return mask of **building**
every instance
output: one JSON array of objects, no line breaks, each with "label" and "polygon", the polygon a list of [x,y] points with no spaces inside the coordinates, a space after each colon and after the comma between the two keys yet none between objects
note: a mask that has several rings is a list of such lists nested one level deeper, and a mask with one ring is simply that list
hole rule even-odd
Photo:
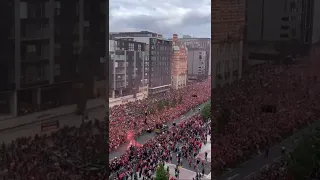
[{"label": "building", "polygon": [[144,62],[146,55],[146,43],[137,42],[129,39],[116,39],[114,40],[109,40],[109,52],[110,56],[109,61],[109,69],[110,67],[109,74],[110,72],[109,81],[109,91],[111,95],[111,98],[123,97],[128,95],[135,94],[139,91],[141,92],[144,87],[148,85],[144,83],[143,79],[149,79],[143,76],[146,72],[145,73]]},{"label": "building", "polygon": [[245,23],[245,1],[229,0],[216,0],[212,5],[212,51],[213,49],[212,56],[212,87],[214,88],[217,86],[222,86],[227,83],[230,83],[241,78],[242,72],[242,65],[243,43],[244,32],[243,31]]},{"label": "building", "polygon": [[[0,93],[3,94],[0,101],[3,111],[0,113],[7,116],[16,116],[52,108],[64,105],[74,104],[78,98],[75,94],[74,84],[77,82],[91,82],[93,88],[94,80],[105,78],[104,74],[105,68],[100,69],[100,58],[106,55],[104,38],[105,32],[104,28],[107,16],[105,9],[99,7],[105,7],[106,1],[100,1],[100,3],[89,3],[82,0],[65,1],[51,0],[40,1],[20,0],[8,1],[6,0],[1,2],[1,12],[6,13],[1,17],[2,28],[4,31],[1,36],[3,45],[1,49],[6,58],[1,63],[0,70],[2,74],[1,79]],[[80,59],[80,47],[92,47],[90,48],[84,48],[86,52],[90,52],[90,61],[87,61],[88,58]],[[90,89],[86,97],[90,98],[94,97],[94,89],[87,86]],[[91,11],[91,9],[100,9],[100,11]],[[88,67],[85,72],[83,66]],[[87,41],[87,46],[83,43]],[[86,81],[82,77],[87,77]]]},{"label": "building", "polygon": [[196,48],[191,48],[193,49],[188,49],[188,80],[194,80],[203,79],[207,77],[206,70],[206,64],[207,54],[205,50]]},{"label": "building", "polygon": [[[315,0],[247,0],[247,21],[248,25],[247,32],[247,37],[249,45],[249,50],[252,57],[258,57],[253,55],[258,54],[271,54],[272,51],[276,55],[282,53],[287,53],[289,51],[295,51],[292,53],[297,53],[304,56],[310,50],[308,50],[313,40],[313,34],[320,34],[319,29],[319,22],[315,21],[315,17],[319,11],[319,2]],[[282,48],[290,48],[287,50]]]},{"label": "building", "polygon": [[187,71],[188,65],[187,67],[188,60],[187,55],[187,49],[184,44],[179,42],[177,34],[173,34],[173,41],[172,39],[173,47],[173,51],[171,63],[171,84],[173,89],[179,89],[185,87],[187,83]]},{"label": "building", "polygon": [[189,73],[190,68],[188,67],[188,74],[189,74],[193,76],[189,76],[188,75],[188,79],[194,80],[199,77],[206,78],[209,74],[209,66],[210,62],[208,62],[212,59],[209,59],[209,55],[211,50],[211,45],[210,47],[211,41],[211,39],[209,38],[191,38],[193,37],[187,38],[184,37],[179,39],[180,42],[185,44],[188,50],[196,49],[197,50],[204,50],[205,52],[206,53],[201,56],[205,57],[204,62],[204,70],[203,74],[206,74],[203,76],[194,76],[192,75],[194,73],[190,72]]},{"label": "building", "polygon": [[171,90],[171,63],[170,63],[172,55],[172,41],[163,39],[161,35],[147,31],[142,31],[140,32],[118,32],[110,33],[110,37],[116,39],[128,38],[132,38],[134,41],[146,43],[147,45],[146,52],[147,50],[147,59],[145,62],[145,69],[148,69],[149,73],[145,72],[145,77],[148,77],[148,91],[149,95],[163,92]]}]

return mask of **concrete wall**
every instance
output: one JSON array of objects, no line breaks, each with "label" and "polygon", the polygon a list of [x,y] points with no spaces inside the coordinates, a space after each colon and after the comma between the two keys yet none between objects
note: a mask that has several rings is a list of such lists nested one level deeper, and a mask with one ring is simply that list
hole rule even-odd
[{"label": "concrete wall", "polygon": [[313,44],[320,41],[320,19],[319,21],[320,13],[320,2],[319,0],[315,0],[314,2],[314,6],[313,23],[313,29],[312,40],[312,44]]}]

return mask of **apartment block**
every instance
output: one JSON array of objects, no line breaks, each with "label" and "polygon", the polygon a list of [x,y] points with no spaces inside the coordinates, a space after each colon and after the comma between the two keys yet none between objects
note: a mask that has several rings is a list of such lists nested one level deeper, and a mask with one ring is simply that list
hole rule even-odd
[{"label": "apartment block", "polygon": [[[309,53],[309,50],[312,43],[316,42],[314,38],[313,38],[315,34],[320,34],[318,16],[319,18],[319,2],[315,0],[255,0],[247,0],[247,22],[248,26],[247,33],[247,40],[248,38],[250,56],[254,58],[261,57],[257,55],[260,54],[262,56],[281,55],[282,51],[290,51],[299,55],[303,56]],[[290,48],[287,50],[283,50],[283,48]]]},{"label": "apartment block", "polygon": [[145,68],[148,68],[149,73],[145,72],[145,77],[148,77],[148,94],[150,95],[168,91],[171,89],[171,68],[172,46],[172,41],[168,40],[162,38],[162,35],[155,33],[147,31],[143,31],[139,32],[114,32],[110,33],[110,38],[119,39],[125,39],[132,38],[134,41],[146,43],[147,45],[146,49],[147,53],[147,59],[145,62]]},{"label": "apartment block", "polygon": [[132,39],[117,39],[113,40],[109,40],[109,52],[110,56],[109,61],[110,74],[109,79],[109,86],[110,98],[116,98],[138,93],[139,92],[145,92],[143,88],[147,88],[148,84],[148,77],[145,77],[145,73],[148,73],[148,68],[145,68],[146,50],[146,43],[137,42]]},{"label": "apartment block", "polygon": [[188,49],[188,73],[188,80],[197,80],[206,78],[207,76],[205,72],[206,70],[206,62],[207,56],[206,51],[202,49],[192,48],[193,49]]},{"label": "apartment block", "polygon": [[173,47],[173,51],[171,63],[171,84],[173,89],[179,89],[185,87],[187,83],[187,71],[188,64],[187,66],[188,60],[187,53],[187,49],[184,43],[179,42],[178,36],[177,34],[173,34],[173,41],[172,39]]},{"label": "apartment block", "polygon": [[[91,84],[93,88],[94,80],[105,79],[105,68],[101,69],[100,60],[105,57],[106,51],[104,39],[105,33],[105,21],[107,17],[106,11],[99,7],[105,7],[105,1],[100,1],[97,3],[86,4],[83,0],[72,0],[68,1],[52,0],[37,1],[25,0],[18,0],[8,1],[6,0],[1,2],[1,10],[2,14],[1,22],[4,23],[1,43],[4,43],[1,49],[6,58],[1,63],[1,89],[0,103],[4,110],[0,113],[7,116],[16,116],[70,104],[74,104],[77,98],[74,87],[75,82],[84,82],[83,77],[88,77],[88,81],[92,80]],[[79,56],[83,51],[90,52],[90,58],[80,58],[89,56]],[[83,66],[90,67],[93,73],[85,72]],[[94,97],[94,88],[88,94],[88,98]],[[92,11],[92,9],[100,9],[100,11]]]},{"label": "apartment block", "polygon": [[237,79],[241,78],[242,70],[243,43],[244,32],[245,18],[245,0],[215,0],[212,4],[212,46],[211,44],[212,52],[212,87],[214,88],[217,86],[222,86],[227,83],[230,83]]},{"label": "apartment block", "polygon": [[[206,53],[201,55],[206,59],[202,59],[204,60],[204,69],[203,74],[205,75],[197,76],[191,75],[194,73],[189,72],[190,67],[188,65],[188,79],[192,80],[196,80],[196,78],[207,78],[209,74],[209,71],[210,67],[209,67],[211,59],[209,59],[211,48],[211,39],[209,38],[199,38],[187,36],[182,37],[184,38],[179,38],[179,40],[180,42],[185,44],[188,50],[196,49],[197,50],[204,50],[205,52]],[[189,76],[190,75],[192,76]]]}]

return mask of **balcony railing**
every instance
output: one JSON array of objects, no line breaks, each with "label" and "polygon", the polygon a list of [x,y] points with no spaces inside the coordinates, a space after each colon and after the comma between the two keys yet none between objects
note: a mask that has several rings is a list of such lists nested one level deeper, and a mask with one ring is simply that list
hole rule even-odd
[{"label": "balcony railing", "polygon": [[44,28],[46,29],[32,30],[27,30],[24,36],[23,34],[21,37],[22,40],[31,40],[44,39],[48,39],[50,35],[49,34],[49,28]]}]

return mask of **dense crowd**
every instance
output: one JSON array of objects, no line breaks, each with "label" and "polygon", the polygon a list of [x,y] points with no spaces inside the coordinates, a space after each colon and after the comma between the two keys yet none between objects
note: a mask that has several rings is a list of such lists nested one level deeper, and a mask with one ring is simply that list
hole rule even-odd
[{"label": "dense crowd", "polygon": [[0,148],[0,179],[3,180],[15,179],[32,180],[55,180],[59,179],[74,180],[81,180],[85,179],[92,180],[96,180],[107,179],[107,173],[104,171],[99,159],[95,159],[97,155],[107,152],[106,142],[103,131],[105,131],[104,124],[100,121],[91,122],[83,124],[80,128],[72,127],[65,127],[49,135],[30,137],[26,137],[20,138],[8,144],[3,144]]},{"label": "dense crowd", "polygon": [[[307,65],[295,65],[283,67],[269,64],[264,64],[256,67],[240,80],[230,85],[218,90],[212,96],[212,100],[214,119],[220,118],[218,113],[223,109],[228,110],[229,116],[223,120],[228,122],[223,128],[222,133],[213,135],[214,137],[212,144],[213,164],[213,171],[223,170],[224,168],[231,167],[247,159],[258,152],[263,149],[267,149],[274,144],[315,120],[319,107],[319,87],[316,74],[312,74]],[[267,105],[269,110],[265,109]]]},{"label": "dense crowd", "polygon": [[253,176],[252,180],[287,180],[292,179],[288,176],[287,167],[287,163],[283,160],[279,162],[275,162],[268,166],[259,173]]},{"label": "dense crowd", "polygon": [[[148,129],[153,130],[157,124],[163,124],[172,120],[187,112],[193,108],[209,100],[211,95],[211,80],[207,78],[207,80],[189,85],[187,87],[177,90],[173,90],[155,97],[133,102],[130,102],[124,105],[116,106],[112,107],[109,112],[110,113],[109,140],[109,150],[110,152],[117,149],[121,143],[125,142],[126,138],[127,132],[132,131],[136,135],[140,135]],[[158,107],[158,101],[177,101],[176,105],[174,107],[166,108],[159,110]],[[180,100],[182,102],[177,102]]]},{"label": "dense crowd", "polygon": [[143,176],[150,180],[153,176],[159,164],[159,163],[172,162],[173,158],[176,158],[177,164],[175,177],[179,179],[179,170],[178,165],[182,165],[183,160],[187,160],[190,166],[194,168],[197,174],[204,174],[204,168],[205,162],[196,157],[203,143],[206,144],[208,135],[211,133],[211,128],[210,123],[204,123],[200,115],[196,114],[190,118],[170,128],[167,132],[155,137],[147,142],[141,147],[136,147],[132,146],[125,154],[118,158],[113,159],[110,163],[110,170],[114,179],[120,179],[122,178],[136,180]]}]

